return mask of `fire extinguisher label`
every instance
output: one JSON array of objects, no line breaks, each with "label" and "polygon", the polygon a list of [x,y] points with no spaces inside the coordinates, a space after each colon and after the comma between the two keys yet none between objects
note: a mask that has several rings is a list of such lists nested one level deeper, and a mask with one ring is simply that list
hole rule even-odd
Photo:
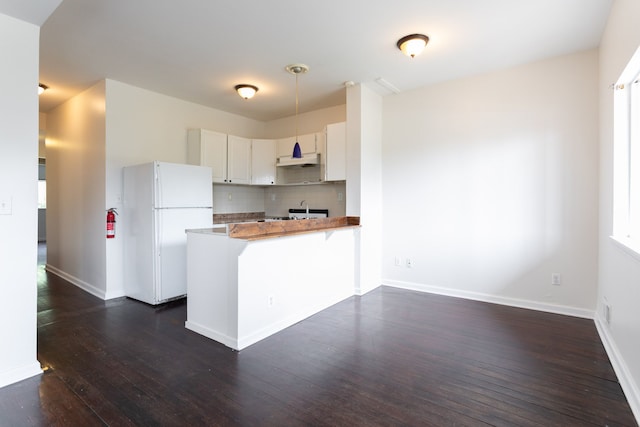
[{"label": "fire extinguisher label", "polygon": [[114,238],[115,236],[115,216],[117,213],[114,208],[107,210],[106,223],[106,238]]}]

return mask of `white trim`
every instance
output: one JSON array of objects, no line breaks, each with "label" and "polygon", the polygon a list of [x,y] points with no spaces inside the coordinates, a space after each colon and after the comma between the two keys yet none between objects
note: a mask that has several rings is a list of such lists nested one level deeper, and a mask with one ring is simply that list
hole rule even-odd
[{"label": "white trim", "polygon": [[39,362],[37,360],[33,362],[10,370],[5,372],[0,373],[0,388],[4,387],[9,385],[26,379],[34,376],[42,374],[42,370]]},{"label": "white trim", "polygon": [[460,290],[428,285],[418,283],[390,280],[383,280],[383,285],[399,288],[454,297],[491,303],[546,312],[565,315],[582,318],[593,319],[595,314],[594,310],[580,308],[553,304],[542,303],[535,301],[506,297]]},{"label": "white trim", "polygon": [[640,387],[635,382],[624,359],[618,349],[613,338],[610,334],[605,322],[601,319],[600,314],[596,314],[594,321],[601,340],[610,360],[624,394],[637,421],[640,423]]},{"label": "white trim", "polygon": [[238,341],[230,336],[226,335],[214,330],[199,323],[187,320],[185,323],[185,328],[224,345],[232,349],[237,349],[238,345]]},{"label": "white trim", "polygon": [[382,285],[378,285],[372,288],[368,288],[363,291],[362,288],[358,287],[357,286],[354,290],[354,295],[357,296],[363,296],[374,290],[379,288]]},{"label": "white trim", "polygon": [[622,237],[610,236],[611,241],[615,244],[613,245],[628,255],[637,260],[640,261],[640,245],[635,241],[626,237]]},{"label": "white trim", "polygon": [[47,271],[67,281],[85,291],[101,299],[106,300],[106,294],[103,290],[99,289],[92,285],[79,279],[74,276],[67,273],[49,264],[46,264],[46,271]]}]

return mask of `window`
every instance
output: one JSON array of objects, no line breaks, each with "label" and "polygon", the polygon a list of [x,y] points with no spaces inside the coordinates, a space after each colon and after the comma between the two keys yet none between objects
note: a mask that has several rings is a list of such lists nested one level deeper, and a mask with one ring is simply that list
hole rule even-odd
[{"label": "window", "polygon": [[46,209],[46,163],[45,159],[40,158],[38,166],[38,209]]},{"label": "window", "polygon": [[640,82],[640,47],[630,61],[615,86],[614,105],[614,217],[613,238],[640,256]]},{"label": "window", "polygon": [[39,180],[38,183],[38,209],[46,209],[46,181],[44,180]]}]

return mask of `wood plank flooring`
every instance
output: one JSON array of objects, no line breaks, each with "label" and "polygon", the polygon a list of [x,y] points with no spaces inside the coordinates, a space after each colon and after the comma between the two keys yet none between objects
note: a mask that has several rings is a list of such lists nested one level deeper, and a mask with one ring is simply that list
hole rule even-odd
[{"label": "wood plank flooring", "polygon": [[47,371],[43,375],[0,389],[0,426],[349,426],[637,426],[592,322],[588,320],[383,287],[363,297],[353,297],[238,353],[185,329],[186,307],[184,300],[155,308],[129,299],[104,302],[41,270],[39,277],[38,322],[38,358]]}]

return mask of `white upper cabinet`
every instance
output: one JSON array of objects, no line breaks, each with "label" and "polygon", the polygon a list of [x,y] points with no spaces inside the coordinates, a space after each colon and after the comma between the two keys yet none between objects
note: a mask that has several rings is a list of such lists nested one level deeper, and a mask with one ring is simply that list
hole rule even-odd
[{"label": "white upper cabinet", "polygon": [[[298,142],[300,146],[302,154],[316,153],[316,137],[315,132],[311,134],[299,135],[297,143]],[[296,137],[286,137],[288,138],[277,139],[277,157],[292,156],[296,140]]]},{"label": "white upper cabinet", "polygon": [[188,130],[187,163],[212,167],[212,182],[217,183],[249,184],[251,175],[251,140],[202,129]]},{"label": "white upper cabinet", "polygon": [[193,129],[188,131],[187,159],[187,163],[202,166],[207,166],[212,168],[212,178],[213,182],[226,182],[227,172],[227,135],[221,133],[200,129]]},{"label": "white upper cabinet", "polygon": [[325,181],[339,181],[346,180],[346,122],[341,122],[326,125],[325,158]]},{"label": "white upper cabinet", "polygon": [[227,144],[227,183],[240,184],[249,184],[251,179],[251,140],[246,138],[230,135],[228,135]]},{"label": "white upper cabinet", "polygon": [[251,168],[251,184],[258,185],[274,185],[276,180],[276,141],[269,139],[252,139],[252,145]]}]

